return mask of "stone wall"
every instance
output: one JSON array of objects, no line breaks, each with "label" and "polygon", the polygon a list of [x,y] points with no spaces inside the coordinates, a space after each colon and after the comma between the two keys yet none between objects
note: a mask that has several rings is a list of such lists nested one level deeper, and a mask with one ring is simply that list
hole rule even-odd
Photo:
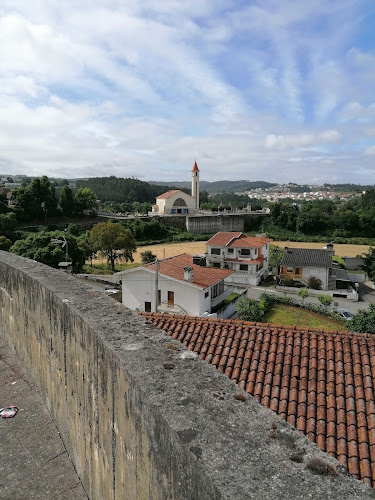
[{"label": "stone wall", "polygon": [[[247,396],[225,376],[146,321],[109,298],[73,277],[29,260],[0,251],[0,334],[14,348],[34,377],[59,430],[89,497],[93,499],[160,500],[262,499],[347,498],[373,498],[373,490],[347,475],[341,466],[322,452],[298,432],[252,398]],[[292,459],[298,451],[303,461]],[[314,466],[313,458],[326,465]],[[331,473],[322,476],[316,473],[323,470]]]}]

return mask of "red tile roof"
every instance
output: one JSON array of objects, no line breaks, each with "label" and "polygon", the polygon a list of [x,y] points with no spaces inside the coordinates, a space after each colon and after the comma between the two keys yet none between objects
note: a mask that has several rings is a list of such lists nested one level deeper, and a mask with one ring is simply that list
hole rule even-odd
[{"label": "red tile roof", "polygon": [[217,232],[211,239],[207,241],[206,245],[212,245],[233,247],[244,248],[260,248],[272,240],[264,237],[250,237],[243,233],[239,232]]},{"label": "red tile roof", "polygon": [[338,459],[350,473],[371,486],[375,486],[375,335],[340,332],[333,333],[233,320],[218,320],[190,317],[143,313],[157,326],[175,339],[179,340],[202,358],[232,379],[238,385],[306,435],[322,449]]},{"label": "red tile roof", "polygon": [[155,198],[157,199],[164,199],[169,197],[181,191],[179,190],[171,190],[167,192],[160,195]]},{"label": "red tile roof", "polygon": [[[184,267],[189,266],[193,268],[193,279],[191,283],[201,288],[209,287],[222,280],[234,272],[233,270],[227,270],[204,267],[193,264],[193,259],[191,255],[185,254],[180,255],[164,259],[159,261],[159,273],[185,282],[184,277]],[[147,264],[144,268],[155,270],[155,264]]]},{"label": "red tile roof", "polygon": [[197,165],[196,161],[195,161],[192,171],[194,172],[195,171],[199,171],[199,169]]}]

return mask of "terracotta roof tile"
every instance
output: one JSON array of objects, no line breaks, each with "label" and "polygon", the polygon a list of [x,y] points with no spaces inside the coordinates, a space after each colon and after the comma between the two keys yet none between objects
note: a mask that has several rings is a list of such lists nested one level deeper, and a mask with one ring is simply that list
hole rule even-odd
[{"label": "terracotta roof tile", "polygon": [[164,199],[168,198],[173,195],[182,191],[178,190],[171,190],[169,191],[164,193],[156,197],[156,199]]},{"label": "terracotta roof tile", "polygon": [[[203,267],[193,264],[193,260],[192,256],[185,253],[180,255],[164,259],[159,261],[159,274],[167,276],[199,287],[204,288],[211,286],[227,277],[235,271],[231,270],[219,269]],[[192,267],[193,271],[193,278],[191,282],[187,282],[184,278],[184,267]],[[155,271],[155,264],[153,263],[142,267]]]},{"label": "terracotta roof tile", "polygon": [[241,387],[306,435],[319,446],[340,461],[352,475],[375,487],[375,337],[365,334],[317,332],[301,329],[252,323],[235,320],[218,320],[164,315],[156,313],[143,313],[159,328],[180,341],[223,372]]},{"label": "terracotta roof tile", "polygon": [[272,240],[264,237],[258,237],[256,236],[252,237],[240,232],[218,232],[210,239],[206,243],[206,245],[223,246],[242,248],[260,248]]}]

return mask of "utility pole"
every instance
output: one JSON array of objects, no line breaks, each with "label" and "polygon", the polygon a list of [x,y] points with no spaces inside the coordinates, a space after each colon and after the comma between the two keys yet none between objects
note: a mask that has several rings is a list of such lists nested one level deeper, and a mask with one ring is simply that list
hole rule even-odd
[{"label": "utility pole", "polygon": [[158,280],[159,266],[159,262],[157,258],[155,261],[155,272],[156,270],[155,279],[155,312],[158,312],[158,301],[159,297],[158,290]]}]

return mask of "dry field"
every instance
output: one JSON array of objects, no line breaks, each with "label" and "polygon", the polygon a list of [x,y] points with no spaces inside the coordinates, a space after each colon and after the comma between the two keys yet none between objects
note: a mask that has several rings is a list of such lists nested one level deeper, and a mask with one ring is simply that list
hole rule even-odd
[{"label": "dry field", "polygon": [[[141,263],[141,252],[149,250],[156,255],[157,259],[161,259],[185,253],[187,253],[192,255],[205,253],[205,242],[199,242],[170,243],[138,247],[137,251],[134,255],[134,262]],[[368,252],[369,246],[365,245],[358,245],[334,244],[335,254],[342,257],[347,256],[354,256]],[[326,243],[295,242],[287,241],[274,241],[273,244],[283,248],[286,246],[298,248],[309,248],[320,249],[324,247]],[[94,263],[105,262],[105,259],[97,259]]]},{"label": "dry field", "polygon": [[[367,245],[361,245],[339,244],[334,244],[335,254],[342,257],[354,257],[360,254],[367,253],[370,247]],[[273,241],[272,244],[280,247],[281,248],[287,247],[299,248],[322,249],[328,242],[317,243],[311,242],[303,242],[281,241]]]}]

